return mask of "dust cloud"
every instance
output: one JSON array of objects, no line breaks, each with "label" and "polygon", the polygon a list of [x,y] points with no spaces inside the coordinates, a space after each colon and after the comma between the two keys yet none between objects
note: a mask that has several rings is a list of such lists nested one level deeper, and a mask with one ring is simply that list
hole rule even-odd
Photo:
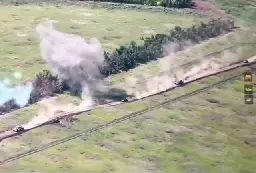
[{"label": "dust cloud", "polygon": [[107,90],[107,85],[103,82],[99,67],[103,65],[104,61],[104,50],[100,42],[96,38],[92,38],[88,41],[78,35],[65,33],[59,31],[55,29],[54,22],[47,20],[40,23],[36,26],[36,31],[38,35],[40,43],[40,52],[43,59],[50,67],[51,72],[56,75],[67,83],[72,90],[81,91],[82,101],[79,105],[65,105],[47,104],[45,109],[40,111],[38,115],[34,117],[28,124],[24,125],[27,128],[31,128],[44,122],[55,118],[58,116],[58,112],[68,112],[77,111],[91,107],[95,104],[94,96],[94,92]]},{"label": "dust cloud", "polygon": [[100,87],[103,83],[101,82],[102,77],[99,68],[104,62],[104,50],[100,42],[95,38],[93,38],[88,41],[78,35],[63,33],[55,29],[53,23],[49,21],[46,21],[37,25],[36,30],[39,36],[40,42],[41,57],[49,64],[53,73],[58,75],[62,79],[68,83],[72,89],[77,90],[82,90],[82,98],[90,99],[93,103],[93,92]]},{"label": "dust cloud", "polygon": [[[198,54],[194,54],[194,56],[201,57],[200,60],[193,64],[189,67],[171,68],[176,66],[172,64],[167,71],[159,75],[150,77],[145,79],[137,79],[136,88],[129,92],[134,95],[138,99],[163,91],[164,91],[175,86],[174,82],[179,80],[188,81],[195,78],[203,76],[216,71],[240,60],[239,57],[242,57],[243,52],[241,48],[238,48],[235,52],[225,51],[221,53],[218,57],[211,56],[211,57],[204,58],[200,52]],[[173,62],[177,64],[181,64],[176,57],[175,61],[171,60],[174,56],[169,56],[171,62]],[[166,64],[163,64],[165,68],[166,70]],[[160,68],[162,68],[161,65],[160,63]]]}]

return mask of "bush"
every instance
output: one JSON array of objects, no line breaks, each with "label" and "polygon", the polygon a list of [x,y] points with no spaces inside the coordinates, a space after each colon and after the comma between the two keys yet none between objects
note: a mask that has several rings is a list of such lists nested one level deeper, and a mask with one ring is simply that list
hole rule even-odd
[{"label": "bush", "polygon": [[[110,2],[117,3],[132,4],[145,4],[146,0],[94,0],[92,1],[103,2]],[[87,1],[85,0],[80,0],[83,1]]]},{"label": "bush", "polygon": [[156,6],[160,6],[172,8],[192,8],[194,4],[192,0],[95,0],[93,1],[106,2],[122,3],[129,4],[138,4],[145,5]]},{"label": "bush", "polygon": [[16,104],[15,99],[14,101],[13,99],[8,101],[2,105],[0,105],[0,115],[11,111],[11,110],[15,110],[21,108]]},{"label": "bush", "polygon": [[30,104],[37,102],[41,98],[50,96],[54,96],[56,94],[61,94],[66,90],[64,82],[60,80],[57,76],[53,76],[48,70],[42,70],[44,71],[38,74],[37,74],[36,78],[33,83],[33,90],[31,93],[29,101]]},{"label": "bush", "polygon": [[161,0],[159,4],[160,4],[160,6],[172,8],[191,8],[195,5],[194,4],[192,0]]}]

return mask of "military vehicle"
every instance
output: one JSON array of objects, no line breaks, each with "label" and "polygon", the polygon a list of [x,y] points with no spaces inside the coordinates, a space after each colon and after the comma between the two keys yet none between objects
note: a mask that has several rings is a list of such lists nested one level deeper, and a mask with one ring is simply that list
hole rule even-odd
[{"label": "military vehicle", "polygon": [[51,122],[56,123],[60,123],[60,119],[58,118],[56,118]]},{"label": "military vehicle", "polygon": [[20,132],[25,130],[24,127],[20,126],[17,126],[13,128],[13,131],[16,132]]},{"label": "military vehicle", "polygon": [[122,102],[128,102],[128,98],[125,98],[120,101]]},{"label": "military vehicle", "polygon": [[178,86],[180,86],[184,84],[185,82],[182,80],[178,80],[180,81],[175,81],[174,84]]}]

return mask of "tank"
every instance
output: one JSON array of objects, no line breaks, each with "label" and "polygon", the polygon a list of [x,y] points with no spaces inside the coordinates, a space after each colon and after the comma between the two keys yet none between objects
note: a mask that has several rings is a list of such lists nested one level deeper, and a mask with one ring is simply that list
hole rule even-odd
[{"label": "tank", "polygon": [[54,119],[52,122],[55,123],[60,123],[60,122],[59,118]]},{"label": "tank", "polygon": [[178,80],[180,81],[175,81],[174,84],[180,86],[184,84],[184,81],[182,80]]},{"label": "tank", "polygon": [[122,102],[128,102],[128,100],[129,99],[125,98],[120,101]]},{"label": "tank", "polygon": [[20,132],[25,130],[24,127],[20,126],[17,126],[13,128],[13,131],[16,132]]}]

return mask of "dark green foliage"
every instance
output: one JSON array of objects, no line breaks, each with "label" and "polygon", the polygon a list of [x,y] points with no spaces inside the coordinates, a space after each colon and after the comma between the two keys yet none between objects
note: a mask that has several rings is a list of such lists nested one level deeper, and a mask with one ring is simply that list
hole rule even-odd
[{"label": "dark green foliage", "polygon": [[34,88],[32,92],[30,93],[30,97],[28,101],[28,104],[33,104],[37,102],[41,99],[41,96],[39,90]]},{"label": "dark green foliage", "polygon": [[152,60],[156,60],[163,56],[163,45],[170,43],[177,43],[176,47],[175,52],[183,50],[186,46],[186,41],[190,41],[191,43],[196,44],[200,42],[220,35],[221,34],[229,32],[234,28],[234,22],[230,20],[223,20],[217,19],[219,20],[212,20],[208,23],[201,23],[200,25],[189,28],[184,29],[180,27],[176,27],[167,34],[159,34],[146,38],[140,38],[145,42],[141,45],[137,45],[133,40],[129,46],[122,46],[115,51],[111,54],[105,52],[105,66],[101,67],[101,71],[104,76],[108,76],[108,75],[120,73],[122,71],[126,71],[135,67],[139,64],[146,63]]},{"label": "dark green foliage", "polygon": [[159,5],[164,7],[179,8],[191,8],[195,5],[194,4],[192,0],[161,0],[160,2],[159,0]]},{"label": "dark green foliage", "polygon": [[129,4],[137,4],[153,6],[160,6],[172,8],[191,8],[195,5],[194,4],[192,0],[95,0],[93,1],[106,2],[120,3]]},{"label": "dark green foliage", "polygon": [[0,105],[0,115],[11,111],[11,110],[15,110],[21,108],[16,104],[15,99],[14,101],[13,99],[8,101],[2,105]]},{"label": "dark green foliage", "polygon": [[144,4],[145,0],[95,0],[93,1],[106,2],[111,2],[118,3],[133,4]]},{"label": "dark green foliage", "polygon": [[41,98],[49,96],[52,96],[56,94],[60,94],[64,92],[65,88],[65,84],[56,76],[53,76],[48,70],[44,70],[44,71],[38,74],[37,74],[36,78],[33,83],[33,86],[34,88],[30,96],[29,103],[31,104],[37,102]]}]

